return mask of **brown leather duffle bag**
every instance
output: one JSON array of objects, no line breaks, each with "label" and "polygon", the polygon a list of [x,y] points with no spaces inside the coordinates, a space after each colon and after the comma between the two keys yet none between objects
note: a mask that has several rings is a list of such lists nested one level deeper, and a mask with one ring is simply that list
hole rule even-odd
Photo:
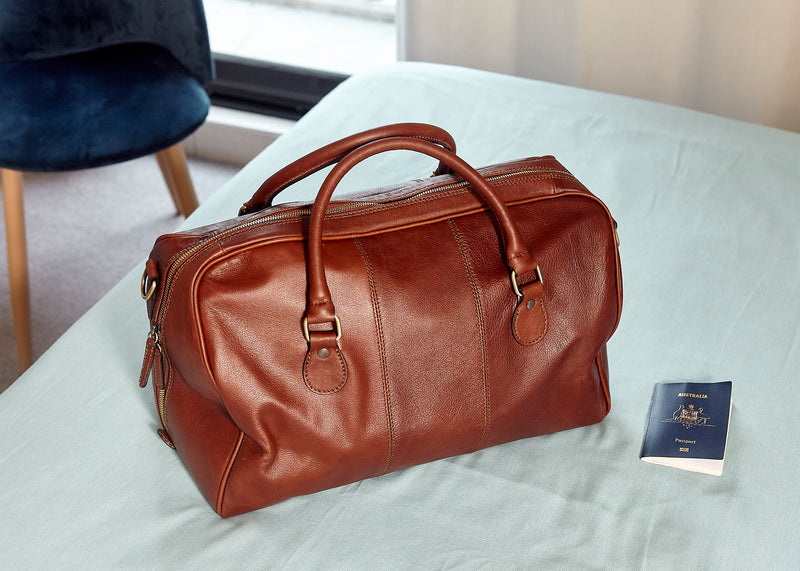
[{"label": "brown leather duffle bag", "polygon": [[[222,516],[232,516],[287,499],[510,441],[600,422],[610,408],[606,344],[618,324],[621,307],[621,274],[615,223],[606,207],[552,157],[530,158],[475,170],[454,154],[455,143],[445,131],[425,124],[397,124],[357,134],[317,150],[271,176],[233,220],[157,238],[141,283],[151,322],[140,383],[144,387],[152,373],[162,438],[178,452],[210,504]],[[373,154],[399,149],[421,152],[441,161],[434,177],[331,199],[335,187],[349,169]],[[313,204],[270,205],[274,196],[291,183],[334,163]]]}]

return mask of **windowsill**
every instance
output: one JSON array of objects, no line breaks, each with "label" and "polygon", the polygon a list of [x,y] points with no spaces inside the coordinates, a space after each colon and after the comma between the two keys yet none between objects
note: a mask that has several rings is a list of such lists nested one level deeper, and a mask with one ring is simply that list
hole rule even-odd
[{"label": "windowsill", "polygon": [[281,135],[288,131],[296,122],[291,120],[220,107],[212,106],[205,123],[194,133],[184,141],[185,152],[190,156],[206,160],[239,166],[244,166]]},{"label": "windowsill", "polygon": [[323,12],[353,16],[360,18],[389,22],[395,22],[396,0],[254,0],[268,4],[287,6],[304,9],[311,9]]}]

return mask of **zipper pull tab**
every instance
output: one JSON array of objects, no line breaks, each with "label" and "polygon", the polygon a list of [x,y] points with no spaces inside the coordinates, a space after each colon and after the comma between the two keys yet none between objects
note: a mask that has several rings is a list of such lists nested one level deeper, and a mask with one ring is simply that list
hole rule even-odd
[{"label": "zipper pull tab", "polygon": [[152,370],[156,350],[160,352],[160,347],[158,339],[158,335],[154,327],[148,336],[146,344],[143,363],[139,379],[139,386],[143,388],[146,387]]},{"label": "zipper pull tab", "polygon": [[176,449],[176,448],[171,438],[167,432],[163,429],[157,429],[157,433],[164,443],[172,449]]}]

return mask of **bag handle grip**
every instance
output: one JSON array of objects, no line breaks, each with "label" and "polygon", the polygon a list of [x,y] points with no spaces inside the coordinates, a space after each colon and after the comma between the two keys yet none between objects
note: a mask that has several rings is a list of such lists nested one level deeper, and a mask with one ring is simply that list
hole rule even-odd
[{"label": "bag handle grip", "polygon": [[[441,146],[455,153],[456,145],[452,136],[445,130],[432,125],[421,123],[397,123],[376,128],[355,134],[325,146],[293,162],[266,179],[250,199],[240,208],[239,215],[256,212],[272,205],[274,198],[283,190],[295,183],[320,170],[340,161],[346,155],[355,149],[374,141],[394,137],[409,137],[429,141]],[[445,163],[441,162],[433,174],[437,175],[451,172]]]},{"label": "bag handle grip", "polygon": [[392,150],[409,150],[428,155],[446,165],[470,184],[473,190],[481,196],[492,210],[498,220],[504,240],[504,255],[506,264],[512,272],[512,288],[520,301],[523,296],[516,278],[542,283],[541,274],[537,263],[532,259],[509,210],[492,188],[478,172],[457,155],[430,142],[408,137],[395,137],[375,141],[356,148],[344,157],[327,176],[320,189],[311,210],[309,225],[307,274],[309,287],[307,308],[304,329],[308,338],[315,331],[335,331],[337,338],[341,335],[341,326],[336,314],[325,275],[322,247],[322,229],[324,216],[335,188],[347,172],[360,162],[373,155]]}]

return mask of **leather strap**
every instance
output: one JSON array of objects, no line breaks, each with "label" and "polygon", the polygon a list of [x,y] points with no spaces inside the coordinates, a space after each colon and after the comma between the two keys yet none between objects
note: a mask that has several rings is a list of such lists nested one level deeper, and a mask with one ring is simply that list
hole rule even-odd
[{"label": "leather strap", "polygon": [[[343,157],[356,148],[377,140],[399,136],[425,140],[435,143],[455,153],[456,147],[454,139],[448,132],[436,126],[420,123],[398,123],[377,128],[353,135],[323,147],[301,158],[285,167],[266,179],[252,197],[240,209],[239,215],[256,212],[271,205],[276,195],[289,186],[318,171],[340,161]],[[433,174],[437,175],[451,172],[441,161]]]},{"label": "leather strap", "polygon": [[482,196],[497,218],[503,235],[505,262],[518,276],[540,276],[537,264],[531,257],[509,210],[479,173],[452,152],[427,141],[406,137],[397,137],[379,140],[360,146],[345,156],[328,175],[321,187],[312,207],[309,226],[308,263],[307,271],[309,287],[307,313],[307,327],[312,337],[315,331],[329,332],[335,323],[335,312],[325,274],[322,250],[322,227],[325,214],[335,188],[347,172],[360,162],[373,155],[392,150],[410,150],[431,156],[448,166],[470,184],[473,190]]}]

